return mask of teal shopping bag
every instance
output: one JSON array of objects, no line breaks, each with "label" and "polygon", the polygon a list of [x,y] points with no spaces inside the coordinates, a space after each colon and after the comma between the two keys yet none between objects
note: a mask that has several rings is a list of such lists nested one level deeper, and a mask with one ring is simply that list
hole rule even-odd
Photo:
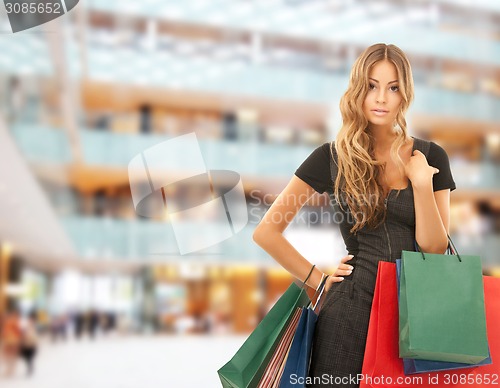
[{"label": "teal shopping bag", "polygon": [[274,352],[290,321],[296,310],[306,306],[311,302],[305,290],[294,283],[292,283],[286,291],[280,298],[243,344],[230,361],[217,371],[224,388],[255,388],[258,384]]},{"label": "teal shopping bag", "polygon": [[[405,375],[417,374],[418,373],[442,371],[453,370],[457,369],[470,368],[477,366],[491,365],[492,363],[491,354],[487,358],[475,365],[460,363],[437,361],[424,360],[420,359],[404,358],[403,361]],[[396,259],[397,281],[398,297],[399,297],[401,266],[401,259]]]},{"label": "teal shopping bag", "polygon": [[471,364],[476,364],[489,357],[486,327],[482,270],[480,257],[470,255],[448,255],[406,251],[402,251],[400,286],[399,331],[399,357]]}]

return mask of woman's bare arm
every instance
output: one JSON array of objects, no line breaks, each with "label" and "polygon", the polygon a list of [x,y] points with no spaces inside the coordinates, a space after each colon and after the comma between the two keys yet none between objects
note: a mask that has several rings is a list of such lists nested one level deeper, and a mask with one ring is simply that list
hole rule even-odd
[{"label": "woman's bare arm", "polygon": [[[268,253],[280,264],[295,277],[302,281],[306,278],[312,266],[313,265],[297,251],[283,235],[284,230],[286,229],[303,205],[311,198],[315,191],[312,187],[294,175],[283,191],[281,192],[254,231],[253,236],[254,241]],[[310,287],[317,288],[321,280],[323,272],[319,269],[315,268],[307,282]],[[329,283],[342,280],[343,278],[337,275],[350,275],[349,270],[344,270],[340,268],[335,272],[334,276],[330,276]],[[347,268],[347,264],[341,264]]]},{"label": "woman's bare arm", "polygon": [[448,245],[449,222],[450,206],[450,189],[433,192],[432,188],[432,184],[414,188],[414,201],[416,221],[416,239],[421,248],[425,252],[441,254],[445,252]]}]

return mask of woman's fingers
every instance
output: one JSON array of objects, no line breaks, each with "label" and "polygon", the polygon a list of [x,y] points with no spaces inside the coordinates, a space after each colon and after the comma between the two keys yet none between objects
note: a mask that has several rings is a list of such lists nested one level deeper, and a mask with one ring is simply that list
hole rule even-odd
[{"label": "woman's fingers", "polygon": [[353,270],[347,269],[349,270],[337,269],[334,274],[334,276],[347,276],[351,275],[352,271]]},{"label": "woman's fingers", "polygon": [[354,267],[352,265],[348,264],[340,264],[338,267],[338,269],[347,270],[352,270]]},{"label": "woman's fingers", "polygon": [[354,267],[346,264],[341,264],[336,270],[333,275],[336,276],[347,276],[351,274]]},{"label": "woman's fingers", "polygon": [[334,274],[336,276],[347,276],[351,274],[353,269],[353,266],[349,264],[346,263],[354,257],[351,255],[349,255],[342,258],[340,263],[337,269]]},{"label": "woman's fingers", "polygon": [[340,263],[336,271],[331,275],[327,279],[325,283],[325,291],[328,291],[331,287],[333,283],[340,282],[344,280],[344,276],[349,276],[352,272],[353,266],[346,263],[354,257],[353,255],[348,255],[340,259]]}]

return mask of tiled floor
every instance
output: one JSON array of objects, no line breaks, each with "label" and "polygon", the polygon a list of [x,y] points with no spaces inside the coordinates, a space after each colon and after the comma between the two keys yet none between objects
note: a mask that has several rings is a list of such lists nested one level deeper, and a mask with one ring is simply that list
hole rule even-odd
[{"label": "tiled floor", "polygon": [[216,370],[229,360],[246,338],[242,336],[146,336],[144,337],[125,337],[99,338],[92,342],[86,339],[80,342],[72,341],[57,344],[43,343],[39,349],[40,353],[36,361],[36,370],[33,378],[24,377],[24,365],[19,362],[15,376],[8,380],[0,376],[0,387],[5,388],[165,388],[199,387],[207,388],[220,386]]}]

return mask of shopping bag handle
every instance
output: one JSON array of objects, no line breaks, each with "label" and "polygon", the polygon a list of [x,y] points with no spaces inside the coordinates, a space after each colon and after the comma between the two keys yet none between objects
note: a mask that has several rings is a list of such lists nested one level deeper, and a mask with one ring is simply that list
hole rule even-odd
[{"label": "shopping bag handle", "polygon": [[[324,286],[329,275],[325,275],[327,276],[323,276],[320,284],[316,290],[308,305],[308,307],[312,307],[314,311],[323,293],[324,287]],[[303,282],[302,283],[302,289],[305,289],[307,280],[308,280],[312,273],[316,265],[314,263],[311,268],[307,276]],[[315,303],[314,302],[314,306],[312,306],[312,301],[318,296]]]},{"label": "shopping bag handle", "polygon": [[[320,284],[316,290],[308,306],[313,308],[311,309],[315,310],[320,300],[323,293],[325,284],[327,279],[330,275],[323,276]],[[308,280],[312,273],[316,265],[314,263],[311,268],[307,276],[303,282],[302,283],[302,289],[305,289],[307,280]],[[312,305],[312,301],[317,297],[316,301],[312,307]]]},{"label": "shopping bag handle", "polygon": [[[450,251],[452,255],[456,255],[459,261],[462,262],[462,260],[450,236],[447,234],[448,241],[449,241],[447,249],[447,251]],[[416,252],[420,252],[422,256],[423,260],[425,260],[425,256],[424,253],[420,247],[415,239],[414,241],[415,247]]]},{"label": "shopping bag handle", "polygon": [[[321,298],[324,292],[324,288],[327,278],[331,275],[326,275],[323,279],[318,288],[315,292],[312,299],[311,299],[310,307],[314,310],[312,311],[316,311],[316,309],[319,304]],[[313,306],[312,304],[312,300],[314,300],[316,297],[317,295],[317,298],[314,304]]]}]

